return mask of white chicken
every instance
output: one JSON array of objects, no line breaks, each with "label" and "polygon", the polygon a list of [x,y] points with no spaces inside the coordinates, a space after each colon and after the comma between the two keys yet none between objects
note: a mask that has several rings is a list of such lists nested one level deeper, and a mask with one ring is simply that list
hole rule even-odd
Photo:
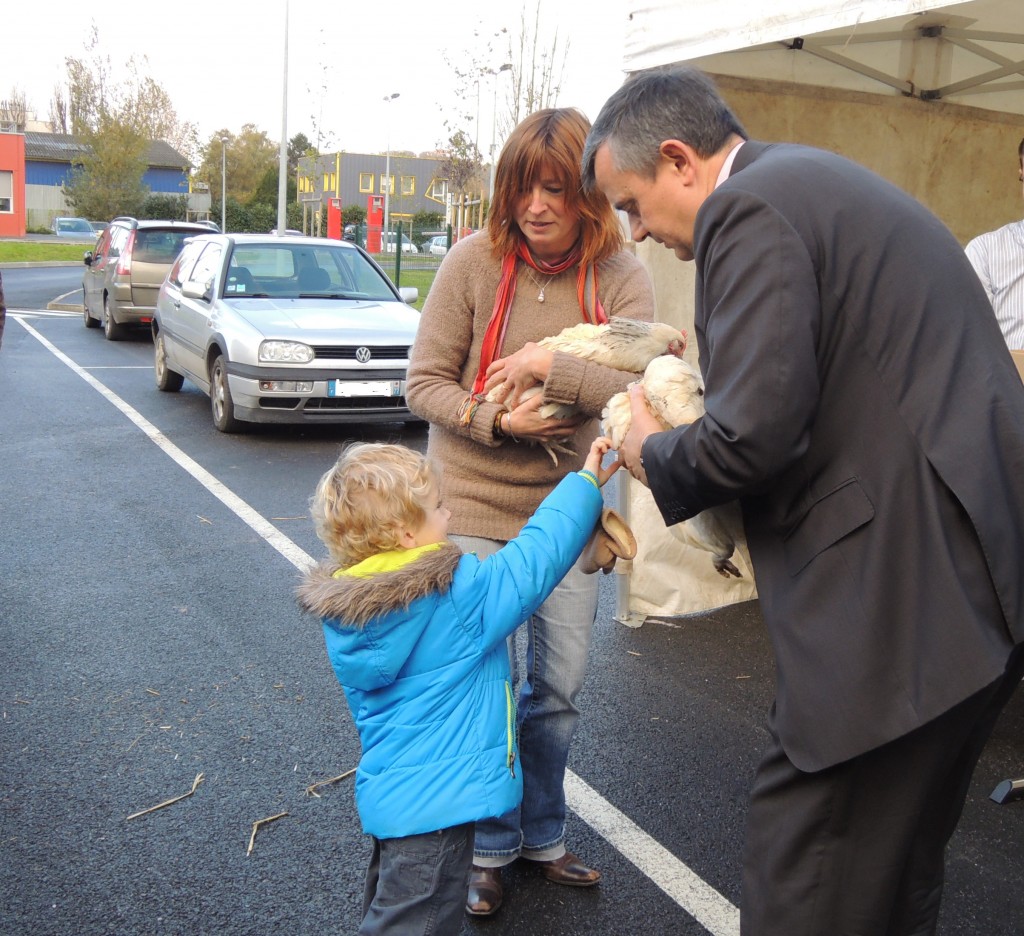
[{"label": "white chicken", "polygon": [[[698,371],[679,357],[659,357],[648,363],[641,381],[650,410],[666,429],[689,424],[704,413],[702,379]],[[725,577],[741,577],[740,571],[732,561],[741,527],[737,504],[731,503],[705,510],[689,520],[668,527],[669,532],[681,542],[710,552],[716,570]],[[629,430],[632,417],[628,392],[613,395],[602,413],[603,431],[611,439],[613,448],[619,448]]]},{"label": "white chicken", "polygon": [[[564,329],[555,335],[547,337],[537,342],[539,346],[552,351],[559,351],[590,361],[620,370],[636,373],[642,372],[653,359],[659,356],[668,356],[676,359],[684,353],[686,341],[685,335],[678,329],[666,323],[611,317],[607,324],[581,323]],[[576,414],[578,410],[573,404],[545,403],[537,410],[544,418],[565,418]],[[558,443],[541,443],[558,466],[557,452],[574,455],[573,449]],[[538,384],[525,390],[520,397],[520,403],[542,392],[543,386]],[[488,391],[485,398],[490,402],[498,402],[503,391],[500,384]]]}]

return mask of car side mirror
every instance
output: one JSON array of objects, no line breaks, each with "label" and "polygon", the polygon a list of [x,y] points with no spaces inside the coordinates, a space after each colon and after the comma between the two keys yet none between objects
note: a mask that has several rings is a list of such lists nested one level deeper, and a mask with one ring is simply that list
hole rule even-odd
[{"label": "car side mirror", "polygon": [[402,299],[405,303],[411,305],[418,301],[419,296],[418,287],[400,287],[399,292]]},{"label": "car side mirror", "polygon": [[83,263],[87,266],[91,266],[93,262],[93,255],[91,251],[84,252]]},{"label": "car side mirror", "polygon": [[183,295],[188,298],[209,301],[211,297],[211,289],[209,284],[199,281],[189,280],[183,284],[181,290]]}]

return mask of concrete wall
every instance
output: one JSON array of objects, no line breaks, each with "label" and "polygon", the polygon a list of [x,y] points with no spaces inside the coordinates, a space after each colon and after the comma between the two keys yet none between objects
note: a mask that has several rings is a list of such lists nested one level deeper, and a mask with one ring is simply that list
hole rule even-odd
[{"label": "concrete wall", "polygon": [[894,95],[887,96],[820,88],[786,82],[756,81],[715,75],[718,87],[753,139],[806,143],[840,153],[879,173],[926,205],[949,226],[962,244],[982,232],[1020,218],[1024,211],[1018,174],[1017,147],[1024,134],[1024,118],[1018,115]]},{"label": "concrete wall", "polygon": [[26,189],[26,222],[28,228],[48,228],[54,216],[74,214],[67,205],[61,188],[47,185],[37,185],[27,184]]},{"label": "concrete wall", "polygon": [[[714,75],[718,87],[753,139],[802,143],[831,150],[861,163],[905,190],[932,210],[963,244],[976,235],[1024,216],[1016,149],[1024,133],[1024,119],[1017,115],[952,104],[815,87],[792,83]],[[693,264],[679,262],[669,250],[647,241],[635,251],[652,275],[657,299],[657,317],[693,333]]]}]

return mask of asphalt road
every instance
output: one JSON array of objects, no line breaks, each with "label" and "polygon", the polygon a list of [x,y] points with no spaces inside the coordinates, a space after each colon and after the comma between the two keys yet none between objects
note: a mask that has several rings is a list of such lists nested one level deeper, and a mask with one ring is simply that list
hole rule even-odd
[{"label": "asphalt road", "polygon": [[[0,934],[225,934],[355,932],[368,847],[355,814],[350,778],[307,790],[356,766],[359,745],[343,697],[326,660],[318,624],[299,615],[290,594],[304,556],[322,557],[306,508],[316,480],[348,438],[398,440],[422,448],[427,434],[420,427],[263,428],[235,437],[214,431],[206,397],[187,384],[180,394],[160,394],[153,385],[151,343],[144,332],[125,342],[109,343],[72,311],[80,269],[4,269],[10,315],[0,355],[0,438],[4,455],[0,507],[0,636],[4,677],[0,691]],[[512,867],[506,905],[492,921],[467,922],[463,933],[481,936],[624,936],[628,934],[736,936],[740,852],[747,791],[765,735],[762,721],[771,699],[772,665],[756,602],[630,629],[613,621],[613,576],[604,579],[581,729],[571,757],[569,845],[605,873],[600,887],[583,891],[550,885],[528,868]],[[1019,936],[1023,931],[1024,800],[997,806],[988,796],[999,780],[1024,774],[1024,693],[1017,693],[984,754],[960,828],[951,844],[940,934]],[[184,799],[134,818],[134,814],[189,793]]]}]

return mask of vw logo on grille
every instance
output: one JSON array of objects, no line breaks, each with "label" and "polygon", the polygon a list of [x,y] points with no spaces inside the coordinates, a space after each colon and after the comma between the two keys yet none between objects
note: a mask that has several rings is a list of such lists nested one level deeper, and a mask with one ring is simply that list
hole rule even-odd
[{"label": "vw logo on grille", "polygon": [[358,348],[356,351],[356,360],[361,363],[368,363],[371,358],[371,350],[364,346]]}]

